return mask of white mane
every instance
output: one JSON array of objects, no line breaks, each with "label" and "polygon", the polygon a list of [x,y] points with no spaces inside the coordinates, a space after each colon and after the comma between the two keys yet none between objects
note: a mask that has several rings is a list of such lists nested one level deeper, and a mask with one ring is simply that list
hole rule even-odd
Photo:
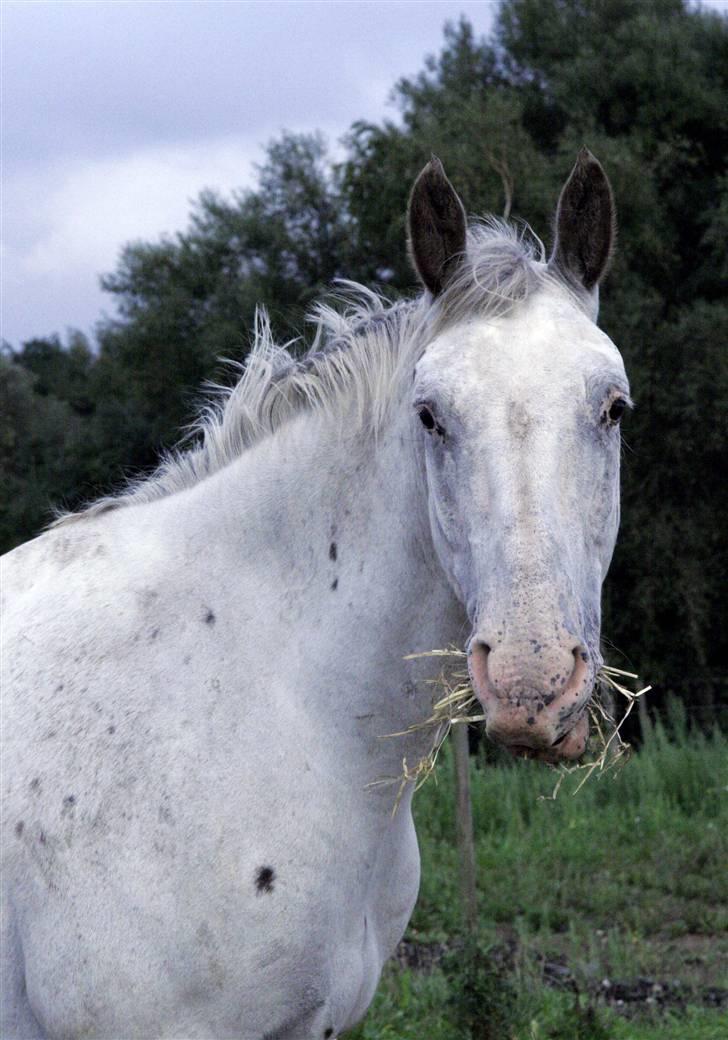
[{"label": "white mane", "polygon": [[375,430],[382,427],[390,406],[430,341],[442,328],[475,314],[499,316],[551,280],[544,262],[544,246],[525,225],[521,231],[493,217],[469,228],[466,254],[441,294],[434,301],[427,293],[414,300],[393,302],[354,282],[344,282],[334,301],[344,305],[342,311],[325,302],[317,305],[308,319],[315,329],[309,348],[300,358],[274,342],[267,313],[261,308],[256,313],[253,346],[241,368],[241,377],[232,388],[212,386],[209,400],[188,432],[197,444],[166,453],[151,476],[132,481],[118,493],[104,496],[77,513],[62,513],[54,523],[58,524],[119,507],[149,502],[189,487],[229,464],[251,445],[268,436],[303,409],[320,409],[333,412],[353,405],[359,420]]}]

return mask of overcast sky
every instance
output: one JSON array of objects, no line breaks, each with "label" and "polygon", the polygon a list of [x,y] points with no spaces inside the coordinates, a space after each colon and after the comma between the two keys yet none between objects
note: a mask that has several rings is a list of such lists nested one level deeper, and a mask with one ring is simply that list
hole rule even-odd
[{"label": "overcast sky", "polygon": [[444,22],[466,13],[480,35],[490,29],[497,4],[488,0],[434,0],[427,2],[308,0],[105,0],[98,2],[6,0],[2,3],[3,226],[2,231],[2,335],[15,347],[28,338],[77,327],[90,332],[103,309],[113,312],[112,300],[98,289],[98,274],[114,269],[121,245],[132,239],[149,239],[185,228],[191,201],[204,186],[226,191],[254,182],[253,163],[261,159],[263,145],[283,129],[299,131],[322,129],[334,143],[357,118],[379,119],[397,111],[386,100],[397,78],[420,71],[425,55],[440,50]]},{"label": "overcast sky", "polygon": [[[440,51],[444,22],[465,13],[480,36],[492,28],[497,0],[152,0],[2,0],[2,294],[0,320],[2,336],[16,346],[28,338],[77,327],[90,332],[103,309],[113,311],[113,301],[98,289],[98,275],[113,270],[122,244],[184,229],[192,201],[204,186],[224,191],[254,183],[253,163],[262,158],[263,146],[282,130],[324,130],[333,145],[357,118],[377,119],[397,113],[386,101],[398,77],[420,71],[426,54]],[[705,5],[727,10],[728,0],[704,0]]]}]

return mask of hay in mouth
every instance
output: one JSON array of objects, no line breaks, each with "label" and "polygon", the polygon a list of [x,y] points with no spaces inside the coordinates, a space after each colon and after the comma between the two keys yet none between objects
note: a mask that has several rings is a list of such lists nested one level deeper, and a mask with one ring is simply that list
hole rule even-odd
[{"label": "hay in mouth", "polygon": [[[550,798],[555,800],[566,777],[579,772],[584,773],[572,794],[576,795],[594,774],[602,775],[625,763],[632,747],[622,738],[621,731],[638,700],[652,689],[650,685],[635,690],[626,685],[627,680],[638,686],[639,675],[603,664],[596,676],[595,691],[590,700],[588,709],[593,729],[590,738],[586,760],[569,764],[548,764],[559,774]],[[446,673],[444,669],[437,678],[428,681],[443,693],[433,704],[432,711],[428,718],[401,731],[382,735],[386,738],[394,738],[431,730],[432,740],[429,751],[412,766],[403,756],[401,775],[374,781],[374,785],[399,784],[393,809],[395,813],[408,784],[413,784],[416,792],[434,772],[440,750],[453,726],[486,721],[465,666]],[[467,661],[466,652],[453,648],[408,655],[407,660],[425,657],[440,657]],[[618,724],[615,719],[609,702],[612,691],[626,700],[626,708]]]}]

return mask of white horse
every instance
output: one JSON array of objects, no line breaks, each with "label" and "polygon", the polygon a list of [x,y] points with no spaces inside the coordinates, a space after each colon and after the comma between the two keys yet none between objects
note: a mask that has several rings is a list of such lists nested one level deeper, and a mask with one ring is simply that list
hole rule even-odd
[{"label": "white horse", "polygon": [[408,790],[393,816],[394,787],[372,785],[426,752],[428,736],[381,739],[428,716],[433,662],[404,657],[468,639],[472,677],[494,739],[552,760],[582,753],[588,729],[585,712],[599,663],[600,592],[618,527],[619,417],[630,399],[623,365],[615,346],[595,325],[598,285],[613,246],[612,194],[600,164],[584,150],[560,196],[552,258],[497,221],[467,228],[464,211],[438,160],[431,161],[414,184],[409,213],[410,249],[425,291],[417,300],[389,305],[362,288],[350,288],[346,314],[319,307],[315,343],[302,361],[274,345],[264,317],[240,383],[201,419],[198,447],[166,459],[153,477],[72,517],[5,558],[3,925],[3,1038],[241,1038],[245,1040],[326,1040],[361,1020],[417,900],[419,859]]}]

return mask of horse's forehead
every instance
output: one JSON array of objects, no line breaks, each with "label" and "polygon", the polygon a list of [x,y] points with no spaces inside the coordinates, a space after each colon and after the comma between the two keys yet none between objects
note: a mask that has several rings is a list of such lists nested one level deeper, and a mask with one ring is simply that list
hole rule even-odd
[{"label": "horse's forehead", "polygon": [[621,357],[611,340],[576,306],[558,299],[529,301],[518,306],[508,315],[497,318],[474,317],[446,330],[431,345],[418,366],[419,375],[428,381],[442,386],[449,397],[456,398],[487,392],[491,401],[498,397],[525,401],[535,392],[542,403],[549,395],[557,399],[585,386],[596,372],[625,379]]}]

